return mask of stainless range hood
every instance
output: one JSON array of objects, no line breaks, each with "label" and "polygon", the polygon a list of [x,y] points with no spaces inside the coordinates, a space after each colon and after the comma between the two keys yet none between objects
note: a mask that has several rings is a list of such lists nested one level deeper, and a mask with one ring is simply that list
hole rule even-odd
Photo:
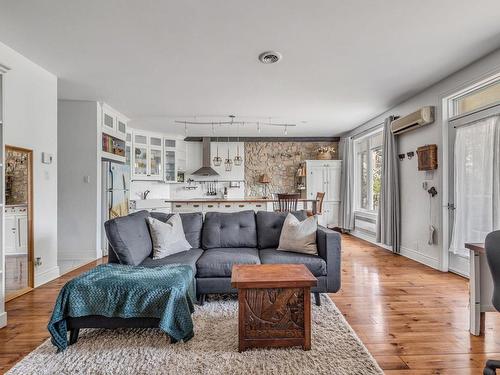
[{"label": "stainless range hood", "polygon": [[202,167],[191,174],[194,174],[192,175],[205,176],[219,176],[219,175],[211,166],[211,162],[210,137],[203,137],[202,140],[203,146],[203,150]]}]

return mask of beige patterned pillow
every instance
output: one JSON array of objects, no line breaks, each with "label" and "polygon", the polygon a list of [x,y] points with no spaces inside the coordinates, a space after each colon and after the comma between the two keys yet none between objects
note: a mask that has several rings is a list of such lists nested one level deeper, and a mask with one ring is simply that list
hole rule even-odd
[{"label": "beige patterned pillow", "polygon": [[280,237],[279,245],[277,250],[288,251],[314,255],[318,255],[316,242],[317,222],[317,217],[316,215],[309,217],[303,221],[299,221],[295,216],[289,213],[286,218],[283,225]]}]

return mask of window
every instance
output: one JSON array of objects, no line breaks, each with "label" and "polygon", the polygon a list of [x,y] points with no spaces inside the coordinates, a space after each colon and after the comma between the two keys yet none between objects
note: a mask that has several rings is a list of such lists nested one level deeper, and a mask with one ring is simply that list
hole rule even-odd
[{"label": "window", "polygon": [[377,212],[379,207],[380,192],[381,186],[382,150],[383,132],[379,130],[356,141],[355,140],[356,163],[356,178],[355,182],[357,195],[356,209]]},{"label": "window", "polygon": [[500,104],[500,80],[497,80],[492,83],[481,86],[452,99],[452,116],[458,116],[470,113],[493,105]]}]

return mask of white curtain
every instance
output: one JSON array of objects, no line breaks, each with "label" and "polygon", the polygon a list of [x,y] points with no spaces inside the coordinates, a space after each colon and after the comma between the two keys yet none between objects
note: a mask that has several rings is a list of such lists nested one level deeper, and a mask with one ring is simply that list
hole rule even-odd
[{"label": "white curtain", "polygon": [[343,139],[342,160],[342,166],[341,185],[340,192],[341,196],[340,209],[340,227],[345,230],[352,230],[354,227],[353,200],[354,167],[354,162],[355,164],[353,142],[352,138],[348,137]]},{"label": "white curtain", "polygon": [[458,255],[468,257],[470,252],[465,248],[465,242],[482,243],[489,232],[500,228],[500,116],[493,116],[465,126],[457,127],[454,155],[454,183],[455,205],[454,224],[450,251]]}]

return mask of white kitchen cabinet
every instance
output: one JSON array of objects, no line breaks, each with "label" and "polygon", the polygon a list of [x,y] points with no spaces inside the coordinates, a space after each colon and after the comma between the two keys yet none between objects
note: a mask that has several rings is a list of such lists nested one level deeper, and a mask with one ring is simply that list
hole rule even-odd
[{"label": "white kitchen cabinet", "polygon": [[333,227],[338,226],[340,199],[341,160],[308,160],[306,163],[306,194],[308,199],[315,199],[317,192],[324,192],[325,194],[323,205],[323,212],[318,219],[321,225]]},{"label": "white kitchen cabinet", "polygon": [[126,139],[127,133],[127,122],[129,121],[120,115],[117,115],[116,120],[115,131],[123,137],[125,137]]},{"label": "white kitchen cabinet", "polygon": [[215,202],[208,202],[202,204],[202,212],[219,212],[219,204]]},{"label": "white kitchen cabinet", "polygon": [[190,212],[190,208],[188,203],[178,202],[174,202],[176,203],[173,203],[172,211],[175,212],[179,213],[184,212]]},{"label": "white kitchen cabinet", "polygon": [[9,207],[5,209],[5,254],[27,254],[28,250],[28,230],[27,211],[26,207]]},{"label": "white kitchen cabinet", "polygon": [[154,208],[148,209],[149,212],[157,212],[161,213],[170,214],[171,212],[171,211],[170,207],[156,207]]},{"label": "white kitchen cabinet", "polygon": [[177,153],[176,146],[177,140],[169,138],[163,138],[164,152],[164,181],[170,183],[177,181],[177,168],[178,170],[177,161]]},{"label": "white kitchen cabinet", "polygon": [[5,254],[11,254],[16,253],[17,233],[17,221],[15,215],[10,215],[6,213],[4,221],[5,221]]},{"label": "white kitchen cabinet", "polygon": [[235,211],[235,206],[234,208],[235,203],[231,202],[221,202],[219,205],[219,211],[222,212],[231,212]]},{"label": "white kitchen cabinet", "polygon": [[103,105],[102,108],[102,124],[103,130],[107,133],[109,132],[114,133],[114,132],[116,128],[116,115],[112,109],[105,105]]},{"label": "white kitchen cabinet", "polygon": [[157,135],[140,132],[134,132],[132,137],[133,141],[132,148],[132,179],[137,180],[163,180],[163,156],[162,137]]},{"label": "white kitchen cabinet", "polygon": [[126,137],[125,156],[125,164],[132,168],[132,133],[130,130],[130,128],[127,129]]},{"label": "white kitchen cabinet", "polygon": [[107,134],[114,137],[125,141],[127,134],[127,123],[130,120],[109,106],[103,103],[101,107],[101,119],[102,131]]},{"label": "white kitchen cabinet", "polygon": [[187,167],[186,142],[182,140],[171,137],[163,137],[164,157],[163,161],[164,165],[164,181],[167,183],[173,183],[178,182],[178,172],[185,172]]}]

